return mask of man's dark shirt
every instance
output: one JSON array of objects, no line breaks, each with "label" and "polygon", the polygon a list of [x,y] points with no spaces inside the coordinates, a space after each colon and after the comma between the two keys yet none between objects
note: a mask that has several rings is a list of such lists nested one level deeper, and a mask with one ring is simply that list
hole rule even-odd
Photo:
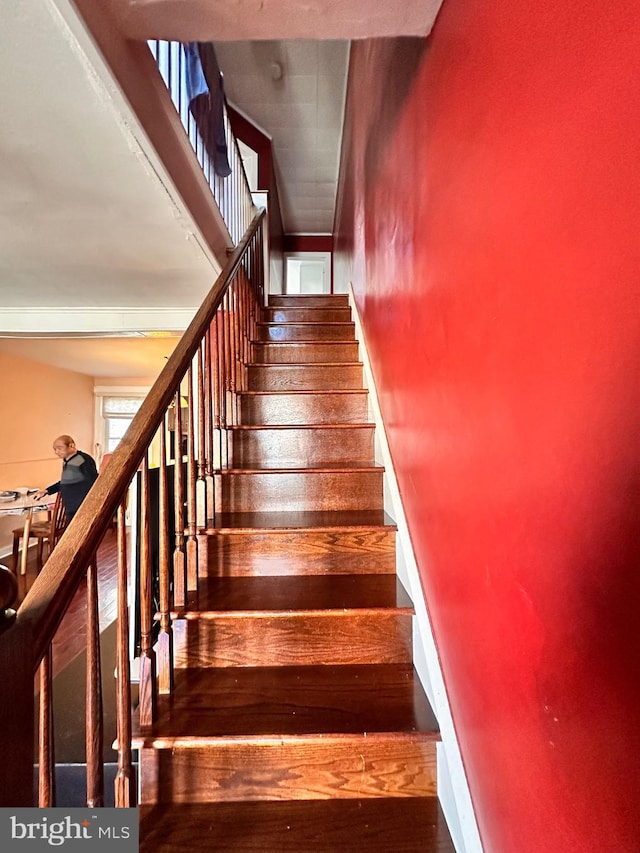
[{"label": "man's dark shirt", "polygon": [[47,493],[52,494],[60,492],[68,522],[75,515],[98,475],[95,461],[91,456],[81,451],[77,451],[74,455],[63,461],[63,467],[60,480],[46,488]]}]

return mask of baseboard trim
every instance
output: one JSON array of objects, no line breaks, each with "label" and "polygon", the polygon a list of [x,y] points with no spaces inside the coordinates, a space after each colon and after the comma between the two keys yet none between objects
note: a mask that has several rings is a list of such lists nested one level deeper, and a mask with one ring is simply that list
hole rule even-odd
[{"label": "baseboard trim", "polygon": [[381,414],[377,392],[366,344],[366,338],[350,283],[348,290],[363,369],[365,386],[369,393],[370,420],[375,423],[376,462],[385,466],[384,491],[385,509],[397,522],[397,574],[413,600],[416,616],[414,622],[414,662],[416,670],[438,720],[442,740],[437,753],[438,795],[457,853],[482,853],[482,846],[446,691],[438,654],[419,575]]}]

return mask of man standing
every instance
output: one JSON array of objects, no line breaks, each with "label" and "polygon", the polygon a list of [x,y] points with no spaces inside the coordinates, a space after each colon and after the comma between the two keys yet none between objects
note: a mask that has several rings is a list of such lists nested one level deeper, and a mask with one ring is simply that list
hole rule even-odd
[{"label": "man standing", "polygon": [[54,440],[53,447],[54,452],[63,462],[62,473],[59,481],[36,493],[34,498],[38,500],[47,495],[51,495],[60,492],[68,522],[72,519],[97,478],[98,474],[95,461],[90,455],[77,449],[73,438],[68,435],[61,435]]}]

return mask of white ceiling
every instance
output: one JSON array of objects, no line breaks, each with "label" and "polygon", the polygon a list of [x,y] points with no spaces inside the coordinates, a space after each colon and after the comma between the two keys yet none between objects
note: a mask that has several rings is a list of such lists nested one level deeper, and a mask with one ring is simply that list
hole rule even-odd
[{"label": "white ceiling", "polygon": [[[95,332],[165,329],[181,332],[220,271],[193,221],[78,16],[73,0],[15,0],[0,3],[0,71],[3,121],[0,125],[0,334],[41,330],[66,334],[88,328]],[[271,136],[286,230],[291,233],[328,233],[332,230],[349,40],[369,35],[426,34],[431,28],[440,0],[372,0],[363,10],[362,0],[315,0],[301,5],[297,0],[111,0],[133,36],[203,40],[214,38],[229,100]],[[131,339],[121,349],[114,338],[33,341],[0,339],[0,350],[76,368],[95,376],[152,374],[157,371],[157,351],[149,364],[136,361],[135,346],[154,348],[159,342]],[[279,63],[283,77],[274,80],[273,62]]]},{"label": "white ceiling", "polygon": [[3,119],[0,125],[0,351],[94,376],[147,377],[158,375],[178,339],[115,338],[9,339],[3,335],[38,331],[66,334],[83,330],[128,333],[130,329],[183,331],[218,274],[220,268],[204,246],[191,219],[154,156],[135,120],[67,0],[17,0],[0,4],[2,107]]},{"label": "white ceiling", "polygon": [[25,340],[0,338],[0,352],[98,378],[141,379],[154,379],[162,370],[178,341],[179,337],[153,338],[130,337],[88,338],[67,338]]},{"label": "white ceiling", "polygon": [[349,44],[345,41],[294,40],[289,41],[215,42],[215,51],[224,77],[226,94],[229,101],[270,136],[285,233],[294,234],[332,234],[343,120]]}]

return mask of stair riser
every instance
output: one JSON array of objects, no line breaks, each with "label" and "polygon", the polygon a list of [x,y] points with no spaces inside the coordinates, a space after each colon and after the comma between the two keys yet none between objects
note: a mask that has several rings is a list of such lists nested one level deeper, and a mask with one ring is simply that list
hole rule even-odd
[{"label": "stair riser", "polygon": [[316,323],[305,323],[303,324],[259,324],[257,332],[257,340],[262,341],[282,342],[287,341],[355,341],[355,328],[353,323],[338,323],[334,324]]},{"label": "stair riser", "polygon": [[362,423],[368,421],[368,395],[365,391],[342,393],[269,393],[262,395],[241,394],[240,400],[241,422],[246,425],[291,425],[343,423]]},{"label": "stair riser", "polygon": [[230,472],[222,475],[221,512],[280,511],[284,512],[383,509],[383,472],[379,470],[369,471],[312,471],[291,473],[285,472]]},{"label": "stair riser", "polygon": [[320,342],[306,343],[298,342],[278,343],[252,342],[252,360],[257,363],[282,364],[295,364],[337,362],[358,362],[358,342]]},{"label": "stair riser", "polygon": [[347,307],[325,308],[313,308],[293,307],[291,308],[270,308],[264,309],[262,315],[265,322],[289,322],[293,323],[300,322],[351,322],[351,309]]},{"label": "stair riser", "polygon": [[321,364],[301,365],[292,365],[249,365],[247,373],[249,390],[259,391],[298,390],[334,390],[361,389],[363,385],[363,369],[362,364],[328,365]]},{"label": "stair riser", "polygon": [[435,744],[418,738],[380,738],[371,733],[366,736],[341,739],[334,737],[285,741],[273,738],[270,743],[221,743],[209,748],[173,748],[170,760],[161,750],[142,750],[140,769],[144,804],[281,800],[354,799],[393,797],[436,796],[436,759]]},{"label": "stair riser", "polygon": [[366,664],[382,661],[389,663],[406,663],[411,661],[412,647],[411,639],[412,615],[405,611],[380,612],[332,611],[267,614],[247,612],[210,618],[179,619],[174,622],[175,667],[227,667]]},{"label": "stair riser", "polygon": [[301,468],[353,462],[374,464],[374,426],[363,427],[354,425],[350,428],[304,428],[235,430],[233,436],[232,467],[248,466],[262,464]]},{"label": "stair riser", "polygon": [[372,530],[359,532],[342,531],[328,532],[301,532],[230,534],[219,534],[209,537],[208,561],[208,573],[212,575],[237,576],[254,576],[313,575],[365,573],[395,573],[395,531]]},{"label": "stair riser", "polygon": [[318,307],[322,308],[345,307],[349,307],[349,299],[347,294],[327,294],[314,296],[310,295],[269,295],[268,308],[283,307],[304,307],[313,308]]}]

